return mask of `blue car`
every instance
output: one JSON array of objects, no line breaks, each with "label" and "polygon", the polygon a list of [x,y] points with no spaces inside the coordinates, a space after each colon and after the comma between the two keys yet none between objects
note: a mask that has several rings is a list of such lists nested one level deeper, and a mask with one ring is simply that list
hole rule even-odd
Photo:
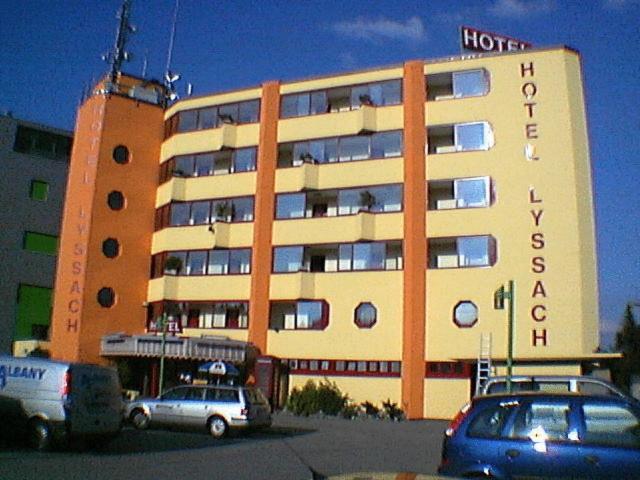
[{"label": "blue car", "polygon": [[598,396],[567,393],[560,394],[544,393],[518,393],[476,397],[459,412],[446,430],[442,450],[442,457],[438,473],[448,476],[504,479],[535,478],[640,479],[640,403],[628,397]]}]

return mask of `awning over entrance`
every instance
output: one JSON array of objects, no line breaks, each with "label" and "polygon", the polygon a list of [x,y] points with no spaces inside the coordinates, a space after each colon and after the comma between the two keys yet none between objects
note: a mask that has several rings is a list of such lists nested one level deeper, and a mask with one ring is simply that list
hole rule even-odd
[{"label": "awning over entrance", "polygon": [[[165,342],[165,358],[196,360],[221,360],[233,363],[253,362],[257,354],[257,349],[253,344],[220,336],[194,337],[183,337],[167,336]],[[150,334],[136,335],[112,334],[101,338],[101,355],[107,357],[160,357],[162,349],[162,336]]]}]

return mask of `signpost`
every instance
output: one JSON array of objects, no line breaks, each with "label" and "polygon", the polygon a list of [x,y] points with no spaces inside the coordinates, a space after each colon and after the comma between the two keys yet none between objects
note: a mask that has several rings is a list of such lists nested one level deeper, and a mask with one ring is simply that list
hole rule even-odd
[{"label": "signpost", "polygon": [[507,356],[506,360],[507,378],[507,390],[510,394],[512,390],[513,350],[515,319],[515,282],[511,279],[508,283],[509,288],[506,291],[504,285],[502,285],[494,292],[494,308],[498,310],[503,310],[505,300],[508,300],[508,321],[507,344]]}]

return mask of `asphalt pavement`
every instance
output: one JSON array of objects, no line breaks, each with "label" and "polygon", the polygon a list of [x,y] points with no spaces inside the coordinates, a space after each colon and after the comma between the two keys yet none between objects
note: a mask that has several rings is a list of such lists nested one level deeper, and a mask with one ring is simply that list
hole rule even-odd
[{"label": "asphalt pavement", "polygon": [[332,417],[300,417],[282,413],[274,415],[274,426],[267,431],[235,436],[221,440],[215,440],[204,433],[159,430],[137,431],[127,427],[118,438],[100,450],[85,450],[76,448],[44,453],[38,453],[5,440],[0,446],[0,480],[70,480],[74,479],[103,480],[154,480],[187,478],[191,480],[207,479],[260,480],[312,480],[314,471],[316,478],[354,472],[381,472],[434,474],[439,461],[442,434],[448,422],[440,421],[410,421],[394,422],[386,420],[364,419],[349,420]]}]

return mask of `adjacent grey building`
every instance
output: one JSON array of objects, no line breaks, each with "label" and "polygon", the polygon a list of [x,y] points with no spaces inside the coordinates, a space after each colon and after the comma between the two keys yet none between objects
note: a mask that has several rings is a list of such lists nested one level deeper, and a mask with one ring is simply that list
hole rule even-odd
[{"label": "adjacent grey building", "polygon": [[0,354],[12,352],[12,346],[15,341],[33,340],[44,341],[48,340],[58,240],[72,141],[72,133],[66,131],[15,119],[8,115],[0,115],[0,199],[3,207],[0,211],[0,306]]}]

